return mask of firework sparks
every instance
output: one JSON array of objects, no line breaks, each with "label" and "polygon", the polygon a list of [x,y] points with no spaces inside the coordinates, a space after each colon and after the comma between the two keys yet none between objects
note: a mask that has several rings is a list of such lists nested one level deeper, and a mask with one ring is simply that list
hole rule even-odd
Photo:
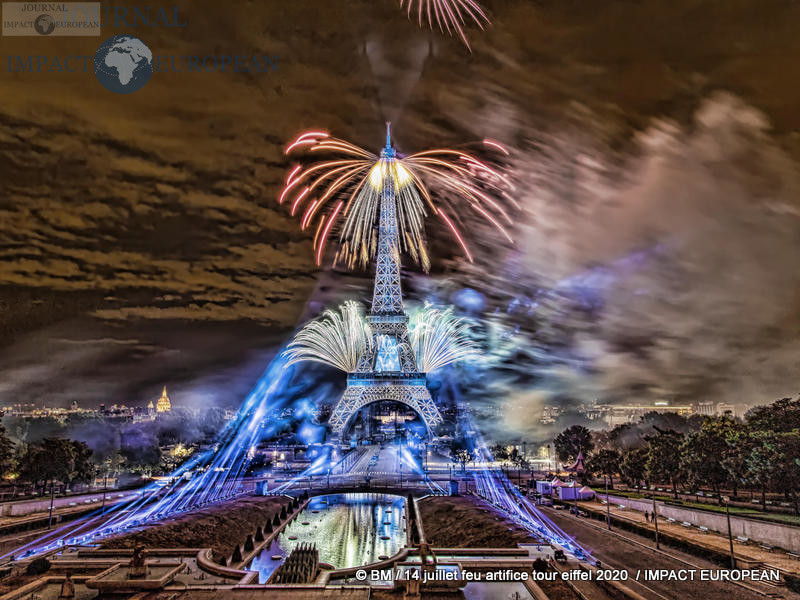
[{"label": "firework sparks", "polygon": [[[429,214],[440,218],[451,232],[471,263],[472,255],[458,225],[464,207],[472,210],[510,241],[511,237],[505,228],[513,222],[498,197],[515,206],[511,193],[515,190],[507,177],[498,169],[466,152],[454,149],[434,149],[403,157],[397,156],[387,138],[387,147],[379,156],[343,140],[333,138],[325,131],[310,131],[300,135],[286,147],[286,155],[303,150],[310,156],[326,156],[304,169],[298,164],[291,169],[278,201],[289,204],[291,215],[300,215],[301,229],[313,227],[315,231],[314,244],[317,265],[321,264],[327,241],[338,234],[339,245],[333,264],[340,262],[350,268],[367,267],[375,255],[377,246],[379,209],[385,180],[391,178],[396,202],[400,248],[427,272],[431,266],[424,238],[424,222]],[[483,147],[506,157],[508,151],[498,142],[486,140]],[[432,191],[439,192],[435,201]],[[342,157],[328,159],[331,154]]]},{"label": "firework sparks", "polygon": [[432,29],[437,28],[442,32],[446,32],[450,35],[457,34],[469,50],[470,48],[464,29],[470,20],[483,29],[485,24],[489,24],[489,18],[479,4],[472,0],[400,0],[401,9],[405,7],[409,17],[416,15],[420,28],[426,23]]},{"label": "firework sparks", "polygon": [[363,317],[360,305],[354,301],[348,301],[339,307],[339,311],[328,310],[324,312],[322,318],[308,323],[299,331],[283,355],[287,360],[285,366],[304,361],[311,361],[323,363],[349,373],[355,371],[360,357],[372,343],[372,335],[368,325]]},{"label": "firework sparks", "polygon": [[468,335],[469,326],[464,319],[454,316],[452,307],[442,310],[426,304],[423,310],[412,316],[409,331],[412,347],[415,351],[419,370],[428,373],[453,363],[480,355],[479,351]]},{"label": "firework sparks", "polygon": [[[286,360],[285,366],[305,361],[321,362],[349,373],[355,372],[360,358],[373,342],[373,336],[359,304],[354,301],[348,301],[339,306],[339,310],[326,310],[320,319],[309,322],[297,334],[282,355]],[[478,356],[481,352],[468,336],[469,325],[464,319],[454,316],[452,308],[439,309],[428,305],[412,314],[409,327],[410,343],[416,354],[418,367],[423,372],[431,372],[461,360]]]}]

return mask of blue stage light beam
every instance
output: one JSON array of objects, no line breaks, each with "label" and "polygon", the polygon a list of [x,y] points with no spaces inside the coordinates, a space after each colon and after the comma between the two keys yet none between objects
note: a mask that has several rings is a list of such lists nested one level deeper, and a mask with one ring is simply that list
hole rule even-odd
[{"label": "blue stage light beam", "polygon": [[251,461],[250,450],[262,437],[261,427],[270,409],[280,405],[285,399],[282,394],[292,376],[293,369],[285,369],[284,360],[279,356],[269,366],[257,384],[244,401],[235,418],[224,428],[214,449],[195,456],[171,473],[166,485],[160,482],[150,484],[134,499],[92,513],[80,521],[65,525],[5,554],[1,558],[13,556],[31,556],[62,547],[97,541],[133,528],[151,524],[165,518],[236,496],[243,491],[241,480]]}]

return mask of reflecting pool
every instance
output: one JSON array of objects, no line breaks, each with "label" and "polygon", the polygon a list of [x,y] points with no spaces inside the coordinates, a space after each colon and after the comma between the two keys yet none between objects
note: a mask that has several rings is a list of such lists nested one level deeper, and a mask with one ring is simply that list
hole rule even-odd
[{"label": "reflecting pool", "polygon": [[405,498],[395,495],[363,493],[351,493],[320,496],[312,498],[306,508],[266,547],[253,560],[247,569],[259,572],[259,582],[264,583],[296,545],[303,543],[317,544],[320,562],[327,563],[337,569],[368,564],[396,554],[405,544],[406,540],[404,512]]}]

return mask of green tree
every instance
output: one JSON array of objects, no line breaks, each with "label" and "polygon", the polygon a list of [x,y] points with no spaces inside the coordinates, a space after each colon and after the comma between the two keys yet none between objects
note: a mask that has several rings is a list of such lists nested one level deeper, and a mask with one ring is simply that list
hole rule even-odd
[{"label": "green tree", "polygon": [[788,432],[800,429],[800,398],[793,400],[789,398],[783,398],[769,405],[755,407],[746,414],[746,421],[749,427],[755,431],[780,432]]},{"label": "green tree", "polygon": [[647,484],[647,469],[646,469],[648,454],[648,447],[641,447],[629,450],[623,454],[619,468],[621,477],[628,485],[636,487],[637,491],[641,491],[641,485],[643,481]]},{"label": "green tree", "polygon": [[557,435],[553,442],[557,457],[563,463],[572,462],[577,460],[578,454],[582,452],[585,457],[589,454],[594,447],[591,433],[586,427],[579,425],[573,425]]},{"label": "green tree", "polygon": [[28,452],[28,445],[21,442],[16,445],[13,460],[15,467],[15,472],[10,476],[14,480],[15,486],[13,494],[16,495],[16,485],[21,482],[26,482],[26,480],[22,478],[20,472],[26,456]]},{"label": "green tree", "polygon": [[461,465],[462,472],[465,472],[466,464],[470,462],[473,458],[473,453],[470,447],[469,441],[464,436],[459,436],[451,441],[449,446],[450,454],[450,458],[455,462]]},{"label": "green tree", "polygon": [[12,470],[15,464],[15,458],[16,450],[15,445],[9,437],[5,428],[1,422],[0,424],[0,477],[5,478],[9,471]]},{"label": "green tree", "polygon": [[754,434],[752,448],[746,460],[751,481],[761,488],[762,509],[766,511],[766,492],[777,487],[777,483],[782,475],[782,458],[778,438],[779,434],[767,431],[759,431]]},{"label": "green tree", "polygon": [[729,473],[725,468],[722,461],[730,451],[728,440],[734,430],[740,427],[739,423],[730,418],[722,417],[716,418],[706,417],[699,430],[690,432],[685,436],[680,449],[681,469],[690,488],[695,491],[704,485],[711,487],[715,496],[719,497],[722,486],[730,481]]},{"label": "green tree", "polygon": [[73,459],[73,469],[68,480],[70,484],[75,481],[84,483],[91,481],[95,476],[97,472],[97,467],[92,460],[93,451],[84,442],[71,440]]},{"label": "green tree", "polygon": [[657,430],[655,435],[645,437],[649,444],[646,464],[647,480],[657,482],[669,482],[673,490],[673,495],[677,500],[677,484],[681,477],[680,471],[681,463],[680,449],[682,442],[682,435],[672,430]]},{"label": "green tree", "polygon": [[777,443],[778,447],[778,458],[780,462],[782,475],[778,481],[778,491],[783,493],[788,501],[792,503],[796,515],[800,515],[800,428],[790,432],[784,432],[778,435]]},{"label": "green tree", "polygon": [[73,441],[60,438],[46,438],[40,442],[29,445],[26,453],[23,457],[20,467],[20,478],[36,486],[41,484],[43,492],[48,482],[52,488],[56,481],[69,482],[75,471],[75,459]]},{"label": "green tree", "polygon": [[766,509],[766,491],[771,490],[781,493],[792,503],[796,514],[800,515],[800,463],[798,459],[800,455],[800,429],[788,432],[758,432],[754,437],[755,442],[748,458],[748,464],[753,480],[761,486],[762,494],[762,508]]},{"label": "green tree", "polygon": [[720,459],[720,463],[727,473],[728,479],[731,485],[734,498],[738,495],[739,486],[749,483],[749,471],[747,460],[753,446],[753,440],[752,433],[746,425],[742,424],[727,432],[726,437],[727,450]]},{"label": "green tree", "polygon": [[616,449],[615,429],[610,430],[592,431],[592,440],[595,452],[605,449]]},{"label": "green tree", "polygon": [[608,476],[609,480],[609,487],[613,489],[613,475],[619,471],[621,457],[618,451],[613,449],[603,449],[589,457],[587,464],[587,468],[591,473]]}]

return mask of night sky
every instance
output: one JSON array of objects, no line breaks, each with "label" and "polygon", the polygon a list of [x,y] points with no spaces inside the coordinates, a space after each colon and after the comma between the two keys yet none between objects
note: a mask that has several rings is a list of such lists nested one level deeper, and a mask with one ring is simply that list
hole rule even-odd
[{"label": "night sky", "polygon": [[[800,84],[800,4],[789,0],[668,1],[482,0],[494,23],[486,32],[470,30],[471,54],[457,40],[417,28],[392,0],[272,0],[263,2],[171,2],[189,22],[186,28],[104,27],[101,37],[1,37],[0,122],[0,406],[24,401],[50,405],[147,404],[166,383],[178,405],[235,407],[297,325],[335,299],[368,295],[369,273],[319,272],[314,265],[310,238],[276,201],[288,167],[282,148],[298,131],[317,126],[376,151],[382,143],[384,120],[392,119],[396,146],[406,152],[494,138],[513,150],[505,166],[514,173],[520,210],[511,247],[482,224],[465,219],[476,263],[469,266],[436,222],[426,228],[435,255],[430,279],[409,268],[408,298],[460,303],[458,292],[467,286],[484,295],[484,307],[472,316],[503,331],[505,342],[488,345],[493,384],[484,399],[511,402],[509,418],[519,428],[532,427],[540,404],[645,401],[765,403],[800,391]],[[277,71],[266,73],[156,72],[144,88],[127,96],[105,90],[91,73],[9,73],[6,56],[92,54],[104,39],[120,32],[138,36],[156,55],[263,54],[277,57]]]}]

